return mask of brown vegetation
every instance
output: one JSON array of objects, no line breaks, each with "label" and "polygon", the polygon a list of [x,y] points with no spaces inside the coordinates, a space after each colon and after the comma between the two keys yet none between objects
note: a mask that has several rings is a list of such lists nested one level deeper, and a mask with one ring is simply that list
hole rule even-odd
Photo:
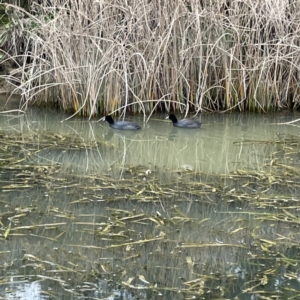
[{"label": "brown vegetation", "polygon": [[271,0],[219,1],[209,0],[167,1],[163,2],[158,0],[106,1],[77,0],[77,1],[45,0],[31,2],[29,12],[17,6],[6,4],[6,10],[10,18],[10,26],[2,37],[5,59],[14,61],[19,67],[4,78],[15,85],[16,90],[21,92],[24,106],[38,102],[58,105],[64,110],[72,113],[90,117],[107,112],[137,112],[150,114],[156,110],[201,111],[223,111],[230,110],[273,111],[280,107],[296,108],[299,104],[300,12],[298,2],[294,1]]}]

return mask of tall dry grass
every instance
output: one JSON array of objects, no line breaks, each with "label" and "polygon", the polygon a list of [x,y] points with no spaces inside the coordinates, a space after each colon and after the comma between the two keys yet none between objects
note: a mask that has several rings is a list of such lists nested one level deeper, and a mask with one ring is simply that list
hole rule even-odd
[{"label": "tall dry grass", "polygon": [[[273,111],[280,107],[296,108],[299,104],[300,16],[300,2],[295,0],[250,0],[240,1],[190,0],[182,1],[138,0],[113,0],[109,1],[79,0],[74,1],[52,0],[31,1],[30,11],[26,12],[16,5],[7,4],[12,26],[6,32],[6,59],[13,60],[18,63],[18,68],[4,78],[9,81],[21,92],[23,106],[38,102],[58,105],[64,110],[72,113],[90,117],[100,114],[117,111],[122,114],[127,111],[151,114],[154,110],[176,110],[181,112],[196,111],[225,111],[230,110]],[[17,44],[17,37],[22,38],[23,54],[18,53]]]}]

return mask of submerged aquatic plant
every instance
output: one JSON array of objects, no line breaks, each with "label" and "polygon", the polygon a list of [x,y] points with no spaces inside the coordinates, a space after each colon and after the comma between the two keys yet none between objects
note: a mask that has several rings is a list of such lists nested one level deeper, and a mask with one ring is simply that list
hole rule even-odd
[{"label": "submerged aquatic plant", "polygon": [[[300,292],[298,277],[299,229],[299,183],[300,167],[294,163],[299,158],[300,140],[298,136],[286,136],[271,140],[248,140],[236,141],[235,147],[257,149],[271,144],[273,150],[258,170],[238,170],[225,175],[207,174],[187,168],[169,170],[172,175],[170,182],[160,180],[158,170],[140,165],[113,165],[109,170],[93,173],[77,172],[74,165],[67,168],[61,163],[41,160],[45,151],[51,151],[55,154],[68,150],[76,153],[82,150],[86,156],[93,151],[112,151],[114,144],[66,134],[57,134],[43,130],[19,132],[14,128],[13,134],[0,132],[1,143],[0,160],[0,240],[2,246],[0,251],[1,297],[12,298],[38,281],[37,297],[48,295],[52,298],[87,297],[96,299],[113,297],[117,293],[125,297],[130,292],[130,298],[152,299],[158,296],[167,299],[183,299],[200,297],[204,299],[236,299],[254,296],[275,299],[280,295],[296,299]],[[113,168],[123,168],[122,178],[114,178]],[[90,154],[91,163],[97,163]]]}]

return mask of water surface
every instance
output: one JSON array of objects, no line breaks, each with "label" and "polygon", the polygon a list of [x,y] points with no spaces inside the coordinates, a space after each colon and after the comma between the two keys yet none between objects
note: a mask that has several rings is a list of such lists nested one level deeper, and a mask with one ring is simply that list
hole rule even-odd
[{"label": "water surface", "polygon": [[9,299],[134,299],[232,299],[258,299],[262,297],[295,297],[300,290],[298,272],[299,222],[298,215],[299,135],[297,127],[277,124],[299,118],[298,114],[286,113],[265,115],[251,114],[204,114],[199,117],[204,126],[199,130],[175,129],[165,115],[154,115],[146,125],[141,118],[127,117],[143,125],[142,131],[126,132],[113,130],[104,122],[90,121],[74,118],[65,122],[66,115],[32,108],[24,116],[0,115],[0,123],[3,136],[2,158],[12,153],[17,162],[3,162],[0,169],[1,180],[0,221],[1,233],[0,272],[2,289],[0,295]]}]

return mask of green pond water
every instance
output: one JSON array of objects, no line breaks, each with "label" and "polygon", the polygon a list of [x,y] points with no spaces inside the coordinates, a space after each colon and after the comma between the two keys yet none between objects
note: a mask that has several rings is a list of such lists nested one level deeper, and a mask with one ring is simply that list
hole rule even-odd
[{"label": "green pond water", "polygon": [[262,299],[300,299],[299,269],[300,253],[299,213],[300,139],[298,126],[277,124],[300,118],[297,113],[259,114],[204,114],[196,118],[203,123],[201,130],[175,129],[165,114],[155,115],[144,125],[142,117],[126,117],[143,125],[142,131],[128,132],[112,130],[106,122],[89,121],[75,118],[63,122],[67,116],[54,112],[31,108],[25,115],[0,115],[1,137],[0,184],[0,299]]}]

